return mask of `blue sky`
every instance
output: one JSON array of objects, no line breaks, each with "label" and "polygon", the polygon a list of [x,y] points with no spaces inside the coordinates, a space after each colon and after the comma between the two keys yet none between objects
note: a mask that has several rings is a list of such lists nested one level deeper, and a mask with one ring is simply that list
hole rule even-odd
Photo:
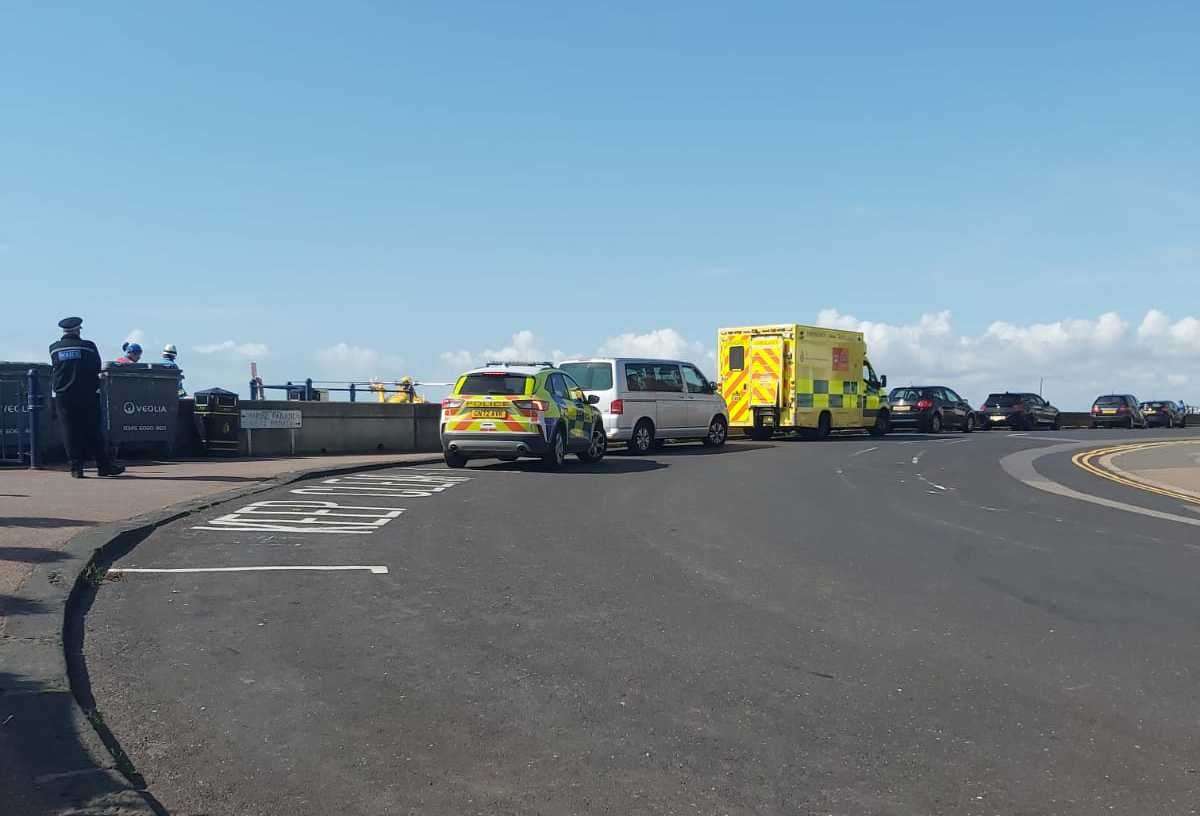
[{"label": "blue sky", "polygon": [[987,11],[958,4],[721,4],[378,3],[196,4],[192,8],[112,1],[104,4],[3,3],[0,31],[0,271],[3,287],[0,358],[41,356],[61,316],[76,312],[110,357],[135,329],[150,344],[177,343],[190,385],[244,386],[251,357],[269,379],[415,375],[438,380],[489,350],[585,353],[629,347],[706,355],[720,325],[783,321],[870,325],[892,377],[944,379],[974,393],[1050,376],[1066,402],[1080,402],[1106,379],[1200,400],[1200,4],[1010,3]]}]

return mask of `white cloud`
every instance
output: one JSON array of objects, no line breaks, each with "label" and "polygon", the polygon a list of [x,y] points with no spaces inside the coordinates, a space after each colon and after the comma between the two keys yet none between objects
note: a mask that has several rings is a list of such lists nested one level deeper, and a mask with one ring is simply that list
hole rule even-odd
[{"label": "white cloud", "polygon": [[270,352],[267,345],[259,343],[238,343],[232,340],[227,340],[223,342],[193,346],[192,350],[200,354],[215,354],[228,352],[235,356],[254,358],[269,356]]},{"label": "white cloud", "polygon": [[1107,312],[1094,319],[1067,319],[1046,323],[1020,324],[996,320],[977,336],[957,333],[949,311],[925,314],[913,323],[895,324],[861,320],[832,308],[818,313],[818,325],[864,332],[874,367],[889,376],[892,386],[920,381],[950,385],[976,403],[990,390],[1015,389],[1036,390],[1044,377],[1044,394],[1065,409],[1085,407],[1098,392],[1113,390],[1128,391],[1150,398],[1180,398],[1163,392],[1200,379],[1200,321],[1190,316],[1174,321],[1155,309],[1146,314],[1135,331],[1118,313]]},{"label": "white cloud", "polygon": [[671,328],[661,328],[643,334],[627,333],[609,338],[597,349],[600,356],[625,356],[692,360],[706,356],[704,346],[697,342],[690,342],[676,330]]},{"label": "white cloud", "polygon": [[440,354],[440,358],[450,369],[461,370],[484,364],[490,361],[558,361],[569,356],[559,349],[548,349],[531,330],[521,330],[512,335],[508,344],[498,349],[489,349],[476,353],[464,349],[447,351]]},{"label": "white cloud", "polygon": [[134,328],[127,334],[126,342],[133,343],[137,343],[140,345],[144,345],[145,341],[145,331],[139,328]]},{"label": "white cloud", "polygon": [[334,345],[318,350],[313,356],[319,368],[322,378],[335,380],[360,381],[374,378],[389,381],[397,380],[405,373],[401,371],[403,364],[402,358],[380,350],[340,342]]}]

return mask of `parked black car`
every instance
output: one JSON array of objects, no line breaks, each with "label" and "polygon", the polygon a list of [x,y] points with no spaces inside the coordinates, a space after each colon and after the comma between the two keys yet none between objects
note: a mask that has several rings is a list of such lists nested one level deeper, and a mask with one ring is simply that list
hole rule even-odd
[{"label": "parked black car", "polygon": [[1137,398],[1128,394],[1101,395],[1095,400],[1091,410],[1091,428],[1108,427],[1147,428],[1147,419],[1141,412]]},{"label": "parked black car", "polygon": [[1139,407],[1146,421],[1147,427],[1156,427],[1160,426],[1165,428],[1186,427],[1187,417],[1180,404],[1169,400],[1162,401],[1149,401],[1140,403]]},{"label": "parked black car", "polygon": [[977,421],[976,415],[970,404],[950,388],[942,386],[911,386],[892,389],[888,397],[891,408],[890,425],[891,430],[914,430],[937,434],[944,429],[954,429],[969,433],[976,429]]},{"label": "parked black car", "polygon": [[982,416],[981,427],[991,428],[1005,426],[1015,430],[1035,430],[1041,428],[1056,430],[1060,428],[1060,411],[1037,394],[1021,392],[991,393],[981,407],[979,412]]}]

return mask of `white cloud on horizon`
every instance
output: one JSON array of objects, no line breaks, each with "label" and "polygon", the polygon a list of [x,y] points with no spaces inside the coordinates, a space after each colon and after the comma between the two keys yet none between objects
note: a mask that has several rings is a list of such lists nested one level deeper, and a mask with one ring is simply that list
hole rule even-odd
[{"label": "white cloud on horizon", "polygon": [[[1042,380],[1044,394],[1063,409],[1084,409],[1101,391],[1128,391],[1144,398],[1182,399],[1200,404],[1200,330],[1200,319],[1190,316],[1174,319],[1152,308],[1138,321],[1128,321],[1115,311],[1090,318],[1023,324],[1000,320],[992,322],[979,334],[963,334],[955,327],[951,311],[927,312],[908,324],[865,320],[829,307],[816,314],[816,325],[864,332],[874,366],[895,385],[922,382],[950,385],[976,404],[990,391],[1008,389],[1037,390]],[[596,349],[597,356],[647,356],[703,361],[703,369],[715,369],[715,352],[670,326],[641,333],[630,332],[606,338]],[[439,358],[455,373],[493,359],[561,360],[568,357],[528,330],[518,331],[504,348],[476,353],[466,350],[446,351]]]},{"label": "white cloud on horizon", "polygon": [[227,340],[222,342],[192,346],[194,352],[205,355],[229,352],[234,356],[249,358],[267,357],[270,353],[268,345],[260,343],[238,343],[233,340]]},{"label": "white cloud on horizon", "polygon": [[[1098,393],[1113,390],[1131,392],[1144,398],[1181,398],[1169,391],[1200,380],[1200,320],[1190,316],[1174,321],[1158,310],[1149,310],[1135,330],[1116,312],[1107,312],[1094,319],[1073,319],[1023,325],[997,320],[976,336],[957,333],[949,311],[924,314],[914,323],[896,324],[861,320],[833,309],[824,309],[817,315],[817,325],[864,332],[874,366],[896,385],[920,381],[950,385],[976,403],[991,390],[1016,389],[1036,390],[1044,377],[1044,394],[1062,408],[1084,408]],[[1200,402],[1195,394],[1188,402]]]},{"label": "white cloud on horizon", "polygon": [[128,334],[126,338],[126,342],[131,343],[137,343],[144,346],[145,344],[145,333],[143,329],[137,328],[133,328]]},{"label": "white cloud on horizon", "polygon": [[318,366],[321,378],[330,380],[363,381],[370,379],[378,379],[389,382],[397,380],[402,376],[403,359],[384,351],[350,344],[343,341],[317,351],[313,356]]}]

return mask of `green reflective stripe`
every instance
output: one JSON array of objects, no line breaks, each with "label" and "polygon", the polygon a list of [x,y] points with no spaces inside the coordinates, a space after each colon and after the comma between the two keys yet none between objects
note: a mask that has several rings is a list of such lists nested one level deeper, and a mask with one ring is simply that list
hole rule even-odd
[{"label": "green reflective stripe", "polygon": [[813,408],[813,394],[809,393],[798,394],[796,396],[796,406],[800,408]]},{"label": "green reflective stripe", "polygon": [[839,394],[832,395],[829,395],[829,407],[834,408],[839,408],[843,407],[843,395]]},{"label": "green reflective stripe", "polygon": [[829,394],[829,380],[814,380],[813,385],[813,392],[816,394]]}]

